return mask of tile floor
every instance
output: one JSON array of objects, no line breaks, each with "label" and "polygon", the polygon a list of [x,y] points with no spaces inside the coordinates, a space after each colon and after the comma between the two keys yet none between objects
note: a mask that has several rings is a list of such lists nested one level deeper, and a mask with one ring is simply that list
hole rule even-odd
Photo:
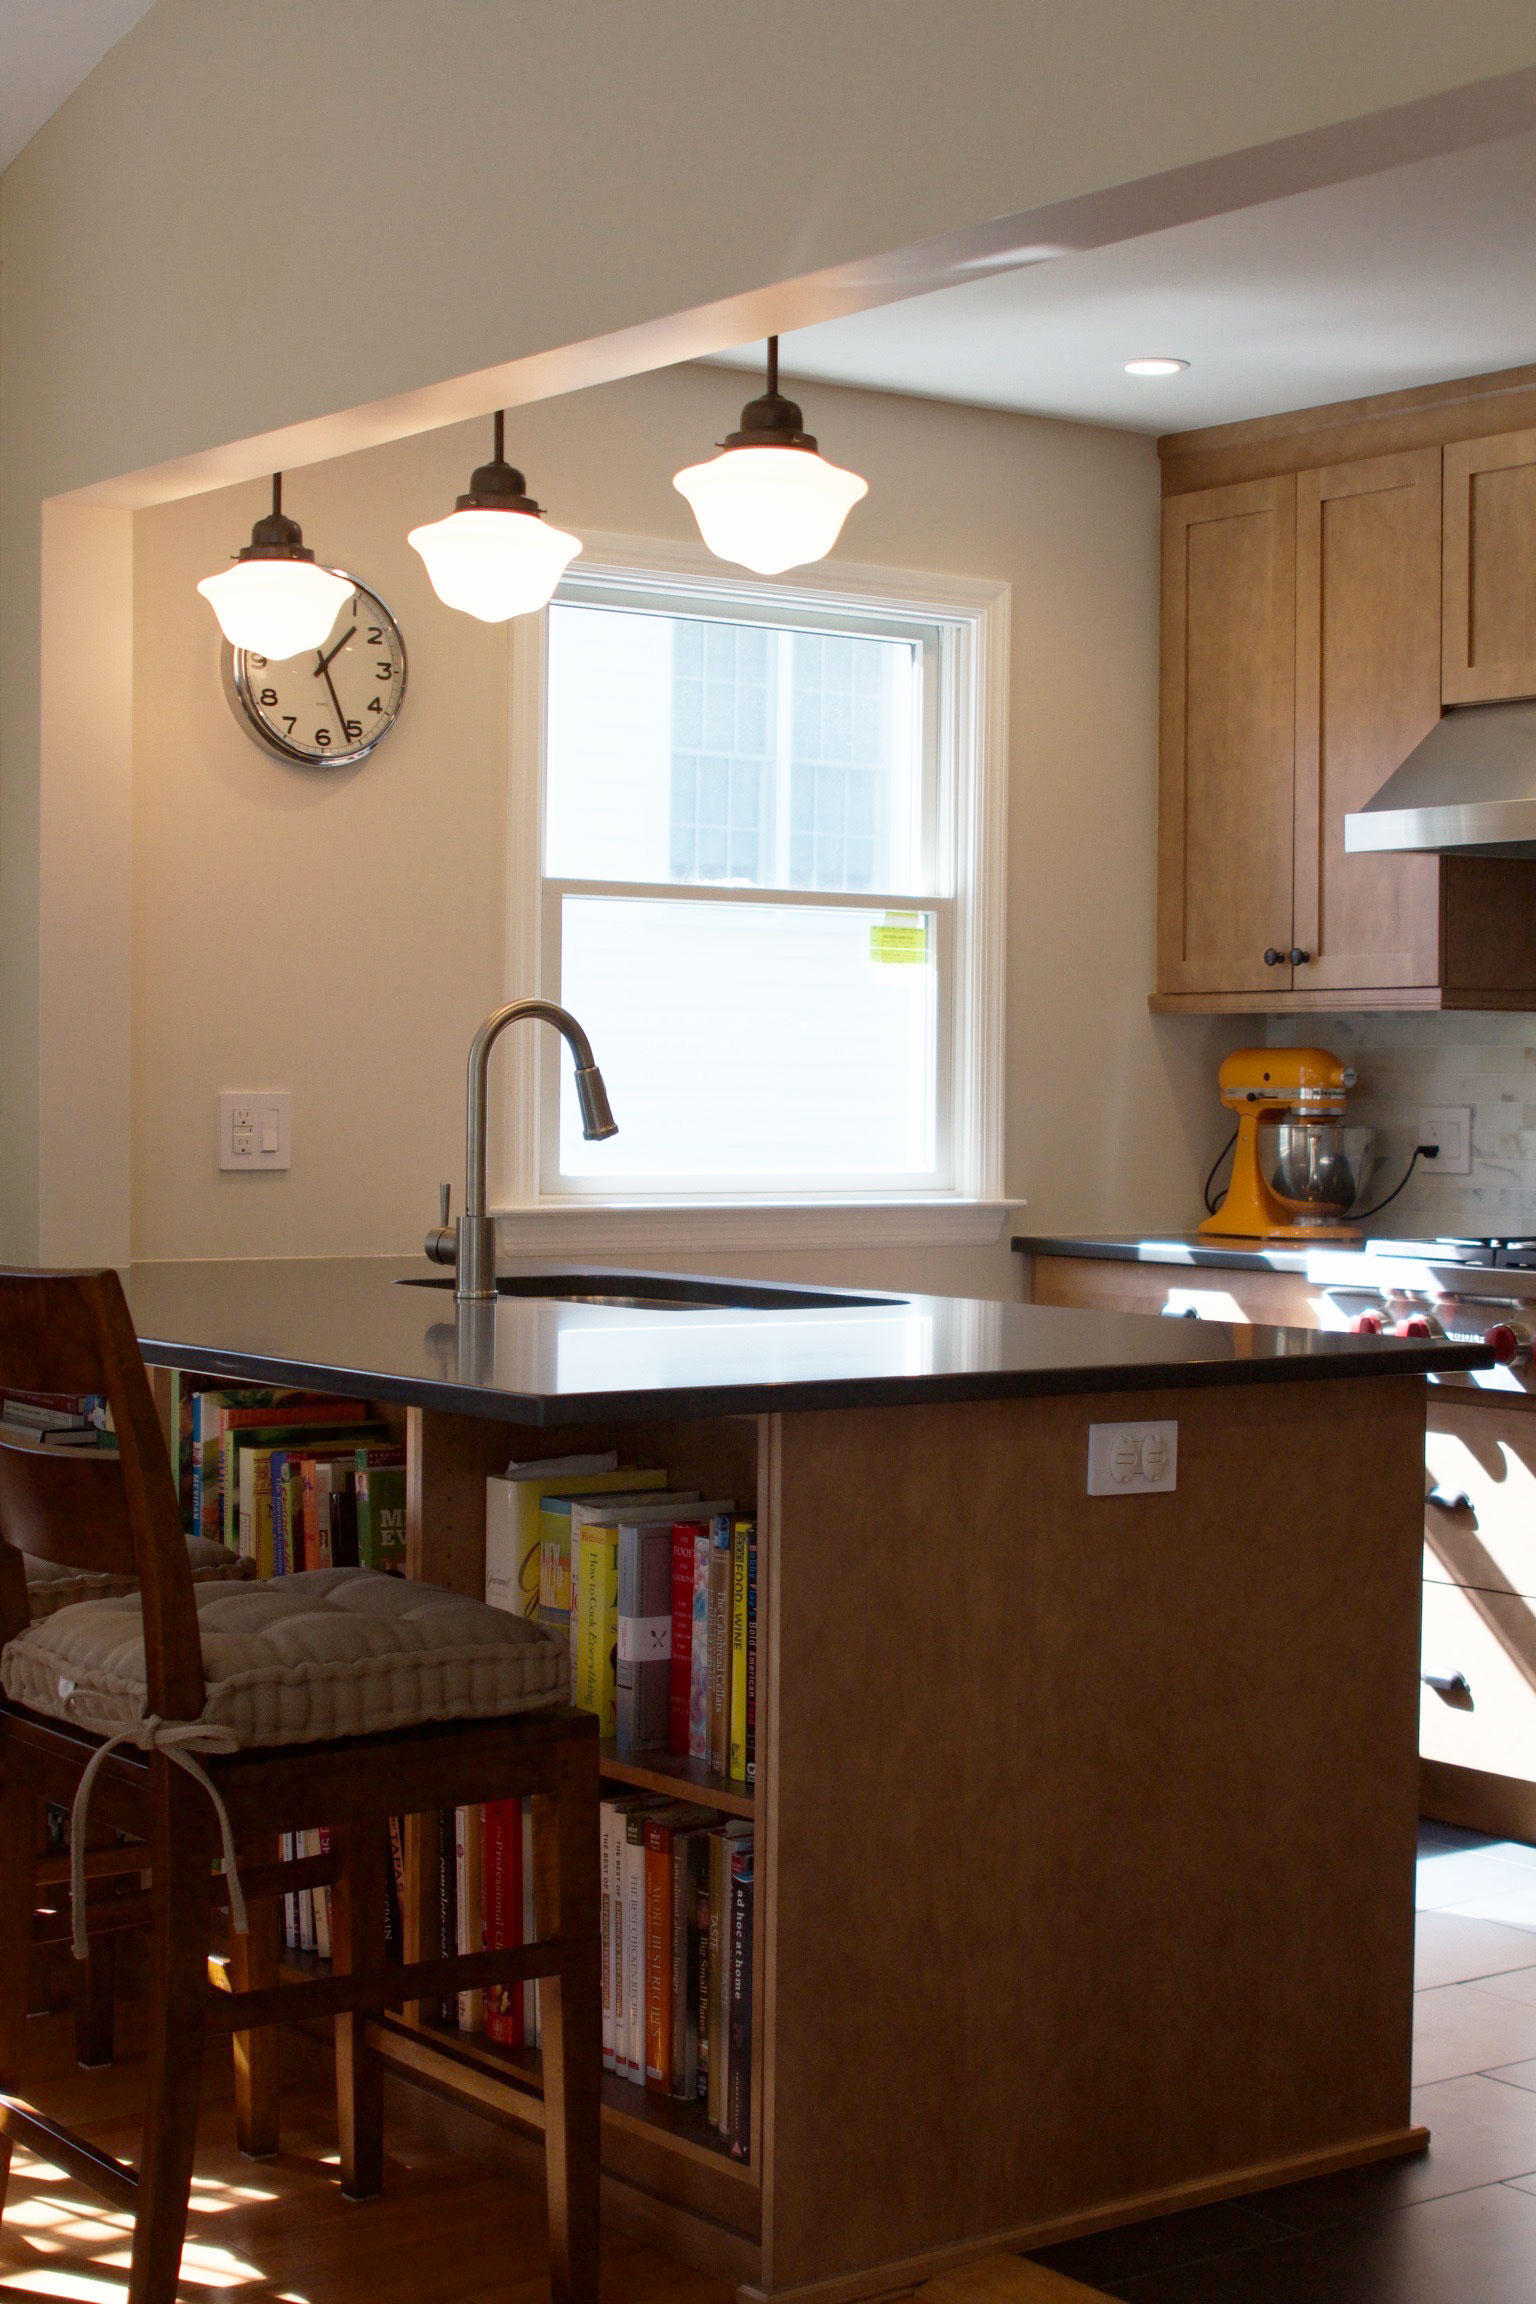
[{"label": "tile floor", "polygon": [[1536,1850],[1426,1822],[1421,1828],[1418,1874],[1414,2116],[1434,2132],[1426,2156],[1291,2186],[1042,2251],[1037,2260],[1129,2304],[1532,2304],[1536,2296]]}]

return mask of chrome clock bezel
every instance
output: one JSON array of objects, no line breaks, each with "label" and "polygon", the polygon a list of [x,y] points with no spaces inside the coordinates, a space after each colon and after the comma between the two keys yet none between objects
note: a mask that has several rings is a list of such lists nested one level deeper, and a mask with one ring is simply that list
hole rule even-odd
[{"label": "chrome clock bezel", "polygon": [[324,773],[360,764],[379,748],[400,721],[408,683],[408,656],[403,631],[392,609],[371,586],[340,566],[331,570],[351,585],[355,594],[371,600],[386,619],[398,643],[400,670],[395,707],[381,728],[367,739],[344,750],[324,750],[296,745],[267,726],[254,695],[248,661],[251,652],[222,643],[221,657],[225,694],[244,731],[265,750],[286,763]]}]

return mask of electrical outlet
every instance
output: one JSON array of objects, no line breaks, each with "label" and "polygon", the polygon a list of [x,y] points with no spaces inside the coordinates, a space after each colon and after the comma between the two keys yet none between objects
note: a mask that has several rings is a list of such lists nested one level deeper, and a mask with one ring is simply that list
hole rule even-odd
[{"label": "electrical outlet", "polygon": [[1421,1164],[1420,1174],[1427,1172],[1443,1175],[1468,1175],[1471,1169],[1471,1134],[1472,1112],[1469,1107],[1434,1107],[1419,1109],[1417,1144],[1438,1146],[1438,1156],[1432,1164]]},{"label": "electrical outlet", "polygon": [[291,1094],[287,1091],[232,1091],[219,1094],[219,1167],[227,1171],[287,1171],[291,1166]]},{"label": "electrical outlet", "polygon": [[1177,1485],[1177,1424],[1176,1420],[1138,1424],[1090,1424],[1086,1492],[1091,1496],[1173,1492]]}]

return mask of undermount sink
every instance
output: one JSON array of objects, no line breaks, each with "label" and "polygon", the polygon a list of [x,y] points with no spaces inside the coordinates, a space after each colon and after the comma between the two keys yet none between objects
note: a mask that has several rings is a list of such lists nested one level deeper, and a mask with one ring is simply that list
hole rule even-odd
[{"label": "undermount sink", "polygon": [[[682,1311],[721,1308],[764,1310],[811,1310],[875,1306],[893,1299],[832,1292],[615,1272],[611,1289],[604,1287],[601,1273],[566,1274],[498,1276],[496,1283],[497,1295],[613,1308]],[[408,1276],[396,1284],[450,1290],[455,1286],[453,1274]]]}]

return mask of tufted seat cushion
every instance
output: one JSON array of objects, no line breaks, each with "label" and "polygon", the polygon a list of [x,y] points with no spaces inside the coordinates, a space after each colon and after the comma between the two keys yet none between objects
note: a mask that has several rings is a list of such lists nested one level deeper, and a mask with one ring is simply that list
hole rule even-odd
[{"label": "tufted seat cushion", "polygon": [[[138,1589],[135,1578],[79,1569],[23,1553],[30,1613],[33,1622],[82,1600],[111,1597]],[[187,1550],[195,1581],[238,1581],[256,1576],[255,1563],[238,1555],[221,1543],[199,1537],[188,1537]]]},{"label": "tufted seat cushion", "polygon": [[[448,1592],[361,1568],[342,1567],[241,1584],[195,1586],[207,1693],[204,1720],[230,1729],[242,1745],[281,1745],[399,1729],[420,1723],[501,1716],[565,1702],[569,1686],[568,1644],[535,1623]],[[0,1686],[11,1701],[110,1737],[146,1712],[145,1662],[140,1594],[81,1601],[35,1623],[0,1650]]]}]

